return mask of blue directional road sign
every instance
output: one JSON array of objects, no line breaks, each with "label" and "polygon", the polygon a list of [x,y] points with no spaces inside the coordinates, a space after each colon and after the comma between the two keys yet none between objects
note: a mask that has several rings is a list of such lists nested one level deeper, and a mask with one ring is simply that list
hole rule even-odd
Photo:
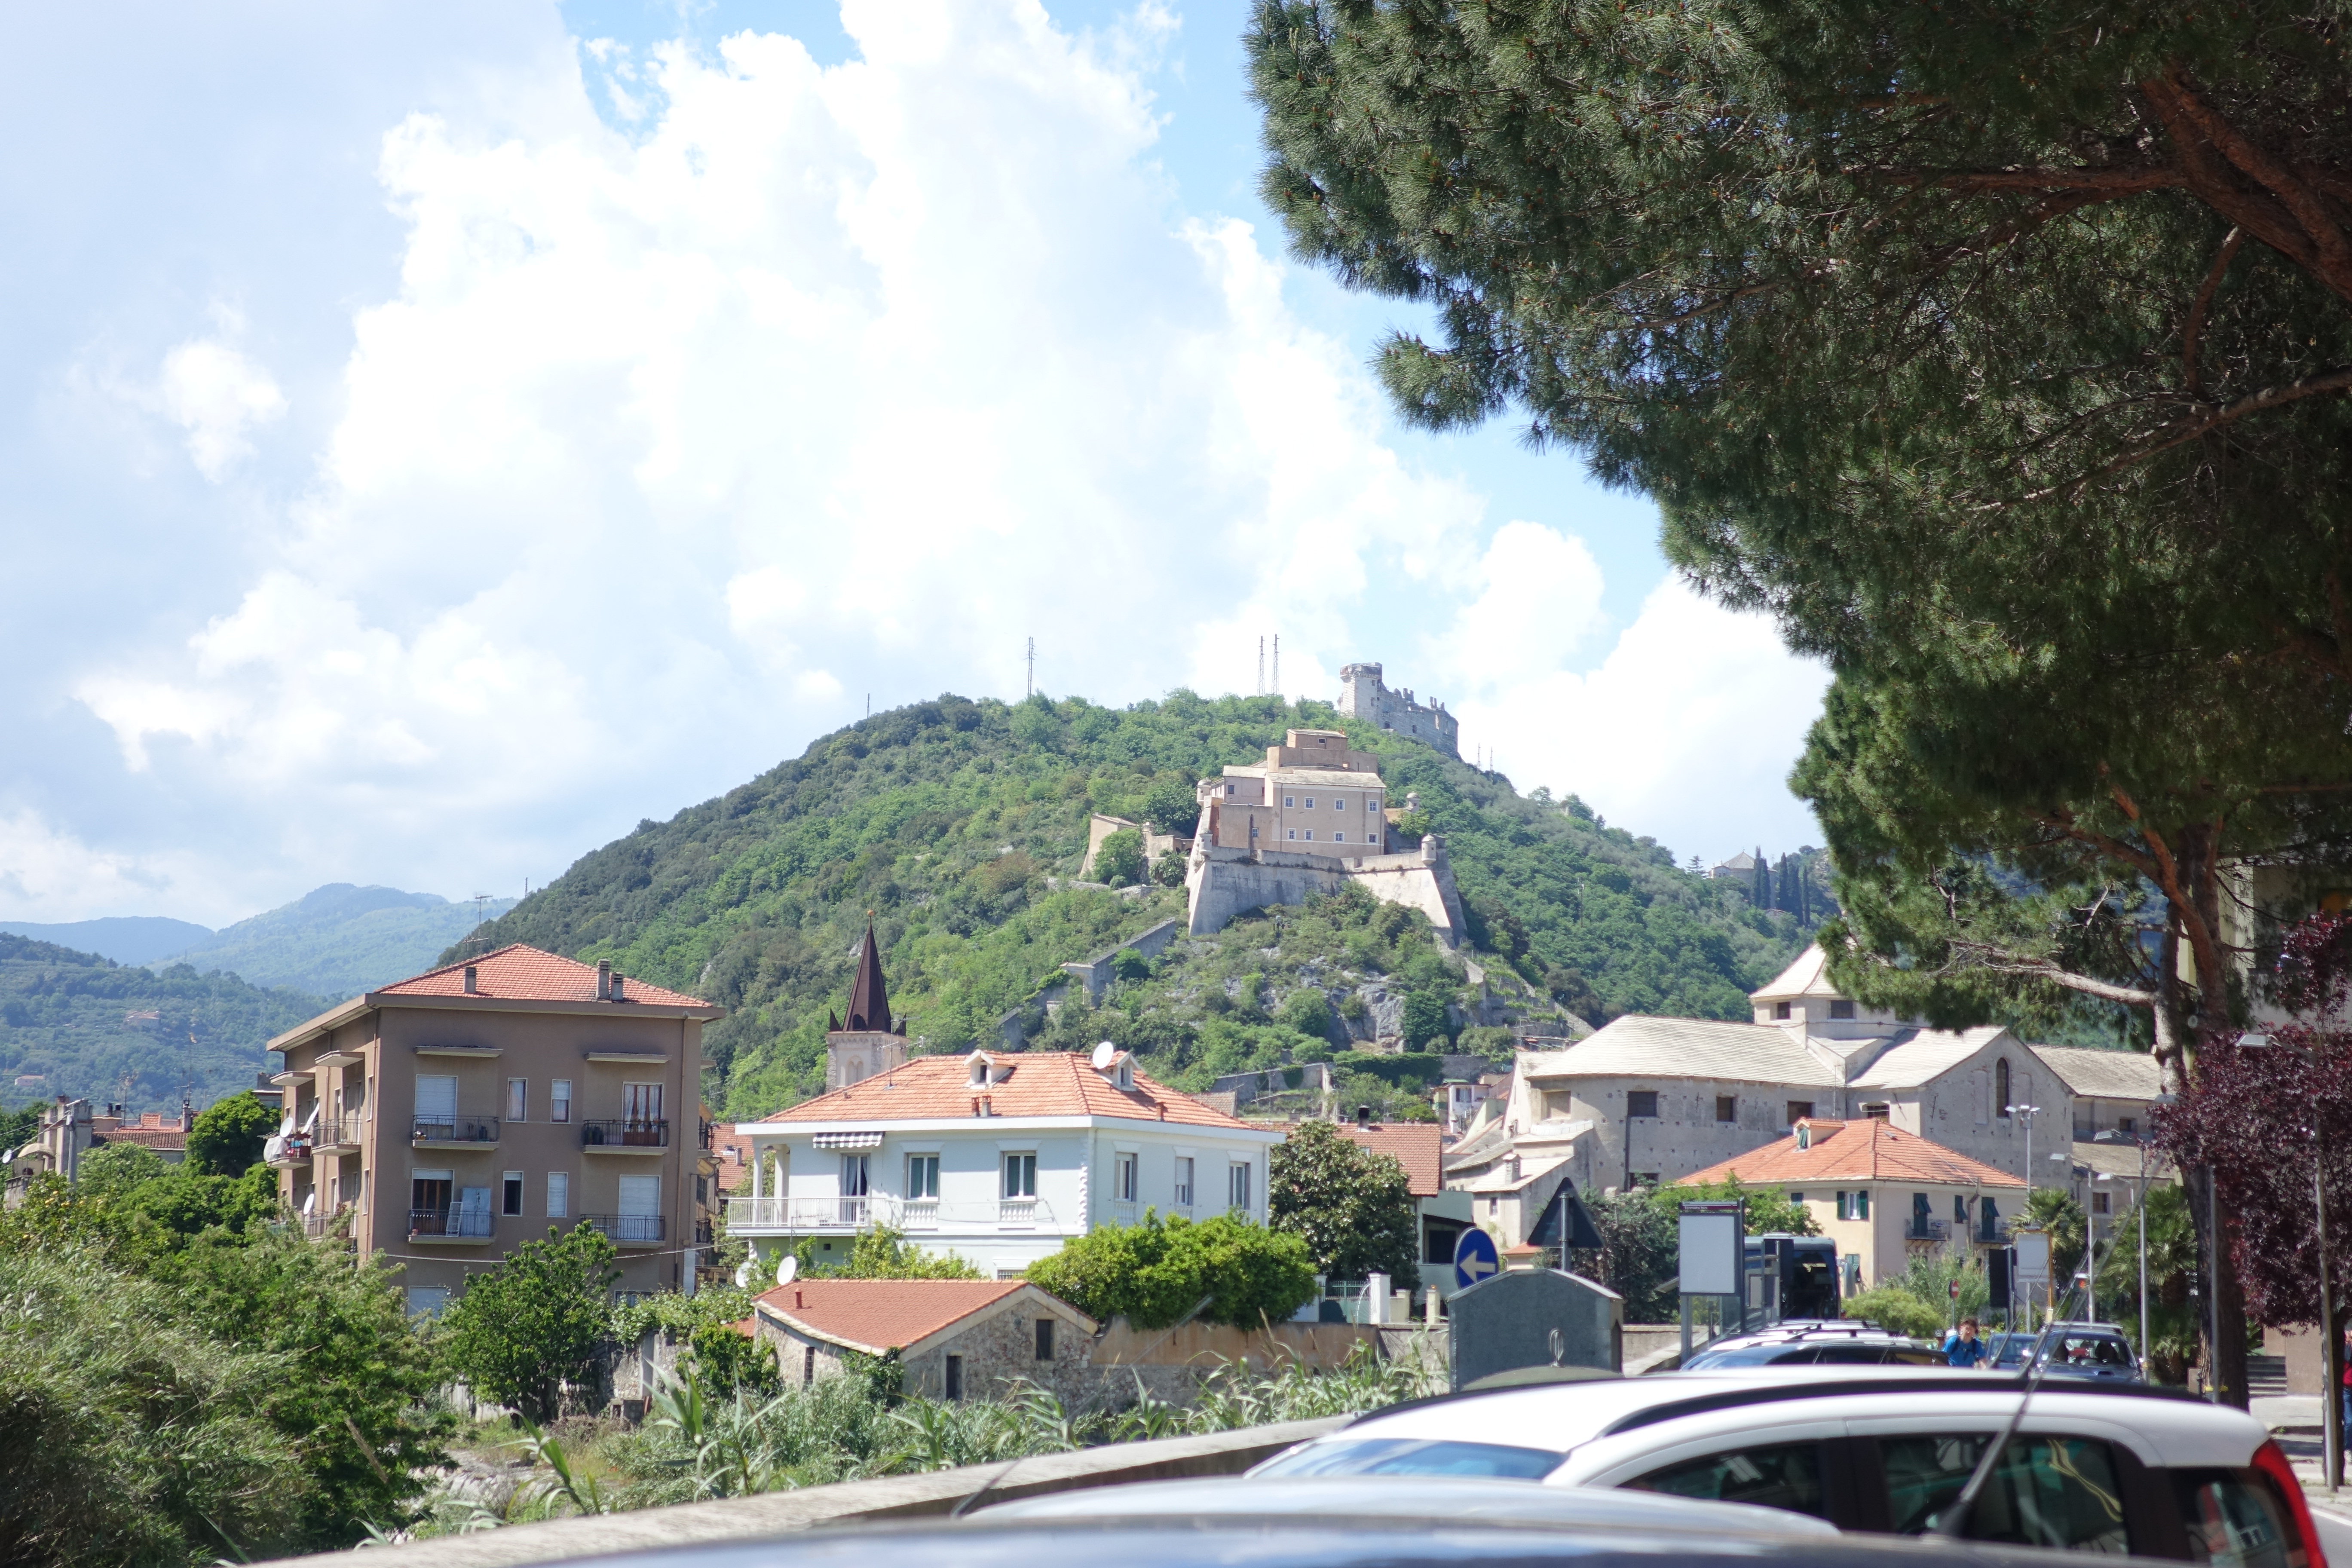
[{"label": "blue directional road sign", "polygon": [[1466,1289],[1496,1275],[1499,1270],[1499,1255],[1494,1239],[1484,1230],[1473,1227],[1464,1231],[1458,1239],[1454,1260],[1458,1287]]}]

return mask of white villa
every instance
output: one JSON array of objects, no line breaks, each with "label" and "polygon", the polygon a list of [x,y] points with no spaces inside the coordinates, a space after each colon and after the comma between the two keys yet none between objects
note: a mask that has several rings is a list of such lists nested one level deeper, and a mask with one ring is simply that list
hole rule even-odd
[{"label": "white villa", "polygon": [[828,1093],[733,1131],[752,1178],[728,1201],[728,1231],[769,1254],[805,1237],[845,1256],[858,1231],[887,1225],[929,1250],[952,1253],[997,1278],[1011,1278],[1099,1224],[1133,1224],[1146,1209],[1199,1218],[1229,1212],[1265,1219],[1268,1153],[1285,1131],[1244,1122],[1139,1074],[1127,1053],[974,1052],[965,1057],[906,1058],[903,1037],[892,1036],[896,1049],[875,1050],[873,1023],[889,1016],[870,931],[848,1020],[867,1026],[828,1036]]}]

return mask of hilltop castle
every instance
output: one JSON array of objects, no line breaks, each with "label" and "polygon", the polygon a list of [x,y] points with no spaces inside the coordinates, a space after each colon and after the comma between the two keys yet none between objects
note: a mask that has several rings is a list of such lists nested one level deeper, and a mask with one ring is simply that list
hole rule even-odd
[{"label": "hilltop castle", "polygon": [[1345,732],[1290,729],[1280,745],[1267,747],[1263,765],[1231,766],[1196,786],[1201,813],[1192,844],[1187,879],[1190,934],[1211,933],[1244,910],[1264,906],[1303,903],[1310,893],[1328,893],[1353,881],[1381,900],[1422,910],[1447,947],[1458,944],[1464,915],[1439,837],[1432,833],[1402,853],[1391,853],[1390,826],[1403,812],[1389,807],[1375,754],[1352,749]]},{"label": "hilltop castle", "polygon": [[1341,714],[1377,725],[1382,730],[1416,738],[1458,761],[1458,721],[1439,701],[1426,706],[1418,703],[1410,689],[1392,691],[1384,686],[1382,666],[1378,663],[1352,663],[1342,668],[1337,706]]}]

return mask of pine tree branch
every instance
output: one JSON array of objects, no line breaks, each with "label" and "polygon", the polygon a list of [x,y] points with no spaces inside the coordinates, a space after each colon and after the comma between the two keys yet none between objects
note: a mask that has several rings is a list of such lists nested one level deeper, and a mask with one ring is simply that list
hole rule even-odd
[{"label": "pine tree branch", "polygon": [[2340,294],[2352,288],[2352,245],[2318,196],[2284,164],[2245,136],[2200,96],[2178,64],[2167,67],[2162,75],[2173,89],[2179,110],[2234,165],[2276,196],[2312,240],[2325,272]]},{"label": "pine tree branch", "polygon": [[1944,189],[1968,195],[2000,191],[2059,191],[2104,193],[2116,196],[2187,184],[2183,171],[2168,164],[2125,169],[2105,169],[2093,167],[1937,171],[1853,165],[1841,172],[1856,179],[1874,179],[1889,184]]},{"label": "pine tree branch", "polygon": [[2213,298],[2228,268],[2242,244],[2244,229],[2232,226],[2193,301],[2185,325],[2182,354],[2184,366],[2183,389],[2192,397],[2200,397],[2201,383],[2200,351],[2208,313]]},{"label": "pine tree branch", "polygon": [[2074,479],[2018,496],[2011,500],[1988,504],[1983,510],[1993,510],[2039,501],[2078,490],[2083,487],[2255,414],[2307,398],[2352,390],[2352,367],[2339,367],[2288,383],[2263,388],[2225,404],[2207,405],[2194,414],[2172,423],[2152,437]]},{"label": "pine tree branch", "polygon": [[2126,1005],[2154,1007],[2159,999],[2156,991],[2116,984],[2081,974],[2049,961],[2030,959],[1993,944],[1955,939],[1948,944],[1954,949],[1986,956],[1985,960],[1966,966],[1971,972],[2041,979],[2086,995]]}]

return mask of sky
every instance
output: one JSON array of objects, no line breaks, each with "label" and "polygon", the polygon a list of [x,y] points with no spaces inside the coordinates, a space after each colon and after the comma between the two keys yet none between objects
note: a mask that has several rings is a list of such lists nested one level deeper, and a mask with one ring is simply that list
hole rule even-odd
[{"label": "sky", "polygon": [[1291,258],[1255,186],[1263,154],[1243,83],[1241,2],[1038,5],[1029,0],[515,0],[496,5],[427,0],[20,8],[0,104],[9,312],[0,313],[0,518],[9,608],[0,619],[0,920],[163,914],[220,926],[333,880],[508,896],[636,826],[722,793],[862,713],[946,692],[1018,699],[1032,637],[1040,689],[1105,703],[1255,689],[1258,638],[1280,636],[1284,691],[1332,698],[1340,665],[1364,659],[1461,716],[1464,748],[1689,858],[1819,840],[1784,781],[1827,681],[1769,626],[1698,599],[1664,565],[1653,505],[1594,485],[1573,453],[1527,449],[1511,420],[1442,437],[1403,428],[1366,369],[1384,334],[1419,325],[1413,305],[1353,295]]}]

